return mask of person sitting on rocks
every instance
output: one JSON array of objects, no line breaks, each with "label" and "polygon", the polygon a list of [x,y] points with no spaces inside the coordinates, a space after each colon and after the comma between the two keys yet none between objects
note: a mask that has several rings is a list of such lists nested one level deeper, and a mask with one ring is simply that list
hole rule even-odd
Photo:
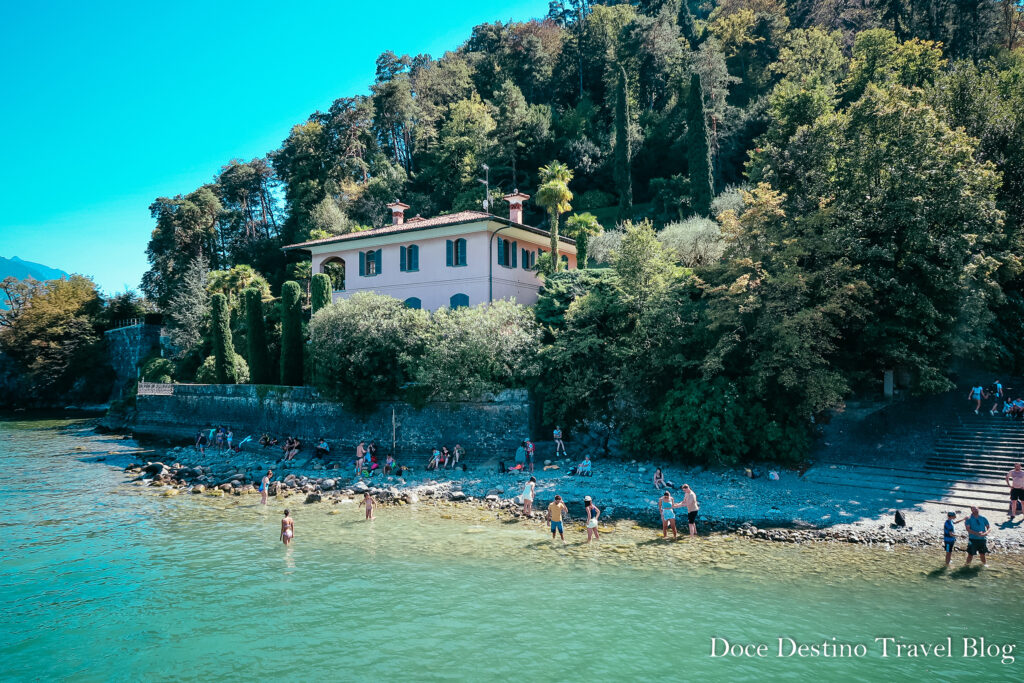
[{"label": "person sitting on rocks", "polygon": [[441,455],[442,467],[446,469],[448,468],[450,464],[454,466],[453,456],[451,452],[447,446],[441,446]]},{"label": "person sitting on rocks", "polygon": [[657,468],[653,476],[653,482],[656,489],[659,490],[663,488],[675,488],[675,484],[671,482],[666,481],[661,468]]},{"label": "person sitting on rocks", "polygon": [[437,470],[441,462],[441,451],[436,446],[432,451],[431,456],[428,462],[426,469],[429,470]]},{"label": "person sitting on rocks", "polygon": [[592,464],[589,455],[585,455],[583,460],[568,474],[572,475],[587,476],[592,476]]},{"label": "person sitting on rocks", "polygon": [[314,453],[314,457],[326,458],[330,451],[329,445],[322,436],[318,441]]},{"label": "person sitting on rocks", "polygon": [[395,471],[396,464],[394,459],[391,453],[386,456],[383,472],[384,476],[391,474]]},{"label": "person sitting on rocks", "polygon": [[1011,419],[1021,419],[1024,415],[1024,399],[1018,398],[1011,402],[1010,403],[1010,409],[1008,414]]},{"label": "person sitting on rocks", "polygon": [[302,448],[302,444],[299,438],[295,437],[297,438],[292,439],[291,448],[286,453],[285,461],[292,461]]},{"label": "person sitting on rocks", "polygon": [[278,440],[267,433],[264,433],[261,437],[259,441],[260,445],[265,448],[271,446],[276,446],[279,442]]}]

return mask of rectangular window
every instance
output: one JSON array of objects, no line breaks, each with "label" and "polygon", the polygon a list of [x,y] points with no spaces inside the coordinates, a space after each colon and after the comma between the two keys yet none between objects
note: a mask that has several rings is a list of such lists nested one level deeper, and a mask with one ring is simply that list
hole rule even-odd
[{"label": "rectangular window", "polygon": [[400,249],[400,270],[403,272],[413,272],[418,271],[418,245],[410,245],[407,247],[403,245]]},{"label": "rectangular window", "polygon": [[498,238],[497,245],[497,264],[509,268],[517,268],[518,261],[517,242],[511,242],[502,238]]},{"label": "rectangular window", "polygon": [[467,247],[466,240],[462,238],[458,238],[457,240],[446,240],[446,265],[449,267],[461,267],[467,265]]},{"label": "rectangular window", "polygon": [[359,253],[359,257],[360,275],[366,277],[378,275],[382,272],[382,250],[378,249]]}]

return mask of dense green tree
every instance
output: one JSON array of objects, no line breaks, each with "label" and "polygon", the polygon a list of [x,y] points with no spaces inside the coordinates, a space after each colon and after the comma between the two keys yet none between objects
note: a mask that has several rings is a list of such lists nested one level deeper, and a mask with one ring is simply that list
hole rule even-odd
[{"label": "dense green tree", "polygon": [[255,384],[270,384],[274,380],[269,358],[267,330],[263,307],[263,294],[259,288],[252,287],[244,291],[245,300],[247,357],[251,381]]},{"label": "dense green tree", "polygon": [[619,199],[619,220],[627,220],[631,215],[633,199],[632,160],[633,155],[629,129],[631,122],[627,75],[624,67],[620,67],[616,91],[615,119],[615,175]]},{"label": "dense green tree", "polygon": [[319,311],[331,303],[333,288],[330,276],[324,273],[317,273],[312,276],[311,283],[311,294],[310,298],[311,308],[311,313],[314,315]]},{"label": "dense green tree", "polygon": [[695,73],[691,76],[687,113],[687,153],[691,199],[690,205],[693,212],[700,216],[710,216],[711,200],[714,196],[710,142],[705,104],[704,88],[699,74]]},{"label": "dense green tree", "polygon": [[281,327],[281,346],[280,381],[282,385],[289,385],[298,386],[303,384],[304,362],[304,351],[302,321],[302,292],[300,286],[295,281],[287,281],[282,287],[280,307]]},{"label": "dense green tree", "polygon": [[215,359],[215,371],[216,383],[221,384],[235,383],[233,358],[235,354],[230,323],[230,311],[227,299],[223,294],[218,293],[211,296],[212,339],[213,355]]},{"label": "dense green tree", "polygon": [[208,287],[208,271],[206,259],[200,254],[192,259],[169,301],[163,309],[168,319],[169,338],[175,354],[179,358],[184,357],[202,344],[209,323],[210,307],[210,293]]}]

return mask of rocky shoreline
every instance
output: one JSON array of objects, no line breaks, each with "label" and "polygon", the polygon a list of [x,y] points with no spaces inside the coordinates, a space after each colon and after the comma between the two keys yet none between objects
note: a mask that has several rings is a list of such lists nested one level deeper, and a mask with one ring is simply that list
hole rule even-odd
[{"label": "rocky shoreline", "polygon": [[[340,469],[327,470],[315,462],[310,473],[283,470],[284,476],[271,482],[269,494],[304,504],[350,502],[368,492],[382,505],[409,505],[424,501],[439,501],[483,507],[506,519],[543,525],[544,512],[556,489],[539,487],[532,519],[525,518],[516,492],[522,488],[522,476],[503,485],[494,483],[494,477],[467,477],[444,480],[437,476],[418,481],[395,476],[378,482],[346,478]],[[698,527],[701,534],[724,534],[765,541],[796,544],[829,543],[859,544],[890,549],[897,545],[921,548],[938,548],[941,544],[934,528],[897,527],[874,520],[825,526],[799,521],[728,517],[711,511],[705,502]],[[130,463],[124,470],[140,485],[160,488],[162,495],[258,496],[258,480],[263,471],[246,464],[233,464],[210,455],[202,456],[191,448],[166,449],[161,459]],[[601,497],[602,528],[626,523],[660,531],[660,518],[652,505],[623,497],[617,498]],[[995,537],[989,542],[992,553],[1024,553],[1024,544],[1017,539]],[[570,490],[562,494],[569,506],[572,521],[579,521],[582,515],[582,497]],[[632,463],[627,466],[646,474],[644,466]],[[563,484],[557,491],[569,488]]]}]

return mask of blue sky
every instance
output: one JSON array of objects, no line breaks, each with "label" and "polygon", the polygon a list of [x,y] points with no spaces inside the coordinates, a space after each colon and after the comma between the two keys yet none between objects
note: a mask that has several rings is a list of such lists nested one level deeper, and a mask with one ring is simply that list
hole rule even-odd
[{"label": "blue sky", "polygon": [[155,197],[185,193],[206,182],[230,159],[258,157],[277,147],[293,125],[342,96],[368,92],[377,55],[383,51],[440,54],[461,44],[475,24],[543,17],[548,0],[509,0],[497,4],[455,0],[299,4],[281,0],[273,2],[84,3],[80,2],[6,3],[0,29],[0,133],[3,137],[0,170],[0,256],[16,257],[91,276],[107,294],[135,287],[147,266],[144,252],[153,225],[147,208]]}]

